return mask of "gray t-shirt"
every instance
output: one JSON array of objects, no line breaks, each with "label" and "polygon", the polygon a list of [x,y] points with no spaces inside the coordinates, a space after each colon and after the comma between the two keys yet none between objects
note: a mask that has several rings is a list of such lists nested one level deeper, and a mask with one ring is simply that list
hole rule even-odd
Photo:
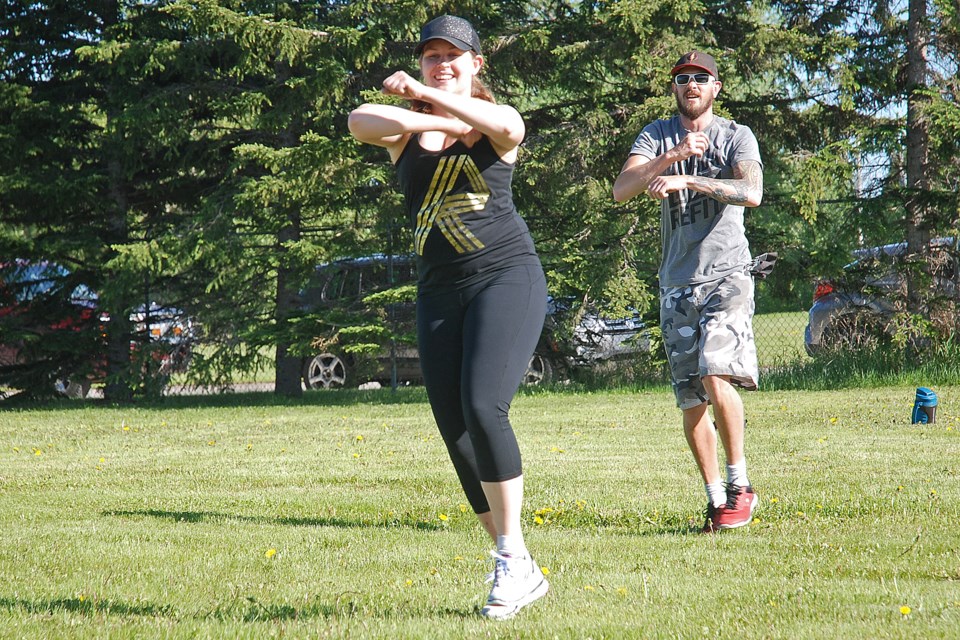
[{"label": "gray t-shirt", "polygon": [[[751,257],[744,226],[744,207],[722,203],[704,194],[690,190],[683,190],[671,194],[661,202],[661,220],[662,258],[659,274],[660,286],[684,286],[714,281],[745,268]],[[761,161],[758,144],[750,128],[725,118],[716,116],[704,132],[710,138],[710,146],[702,158],[694,156],[670,166],[666,175],[693,175],[732,180],[734,164],[747,160]],[[642,155],[652,160],[680,143],[689,132],[682,125],[678,115],[670,119],[657,120],[644,128],[631,148],[630,155]]]}]

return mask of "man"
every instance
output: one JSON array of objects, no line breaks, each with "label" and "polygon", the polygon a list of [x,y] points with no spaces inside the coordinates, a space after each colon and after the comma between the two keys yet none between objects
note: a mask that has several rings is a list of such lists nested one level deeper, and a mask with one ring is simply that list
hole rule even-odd
[{"label": "man", "polygon": [[[683,55],[671,71],[671,87],[680,114],[647,125],[636,140],[613,188],[615,199],[620,203],[644,192],[661,201],[662,262],[659,270],[661,327],[676,400],[682,412],[685,437],[701,473],[709,497],[703,533],[748,525],[759,500],[748,480],[744,452],[744,406],[736,387],[752,390],[757,389],[758,369],[752,326],[754,284],[748,270],[751,257],[743,223],[745,207],[758,207],[762,198],[762,164],[756,139],[749,128],[713,114],[713,104],[722,87],[714,57],[696,50]],[[727,460],[727,483],[723,484],[717,456],[717,433],[722,443]],[[715,428],[706,409],[712,403]]]}]

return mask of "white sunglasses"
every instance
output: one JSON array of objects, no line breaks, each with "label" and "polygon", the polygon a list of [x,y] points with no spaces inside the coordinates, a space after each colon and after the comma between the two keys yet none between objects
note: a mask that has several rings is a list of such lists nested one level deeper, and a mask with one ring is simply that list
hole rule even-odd
[{"label": "white sunglasses", "polygon": [[707,84],[713,80],[713,76],[708,73],[701,73],[691,74],[681,73],[674,76],[673,80],[676,84],[681,86],[686,85],[693,79],[698,84]]}]

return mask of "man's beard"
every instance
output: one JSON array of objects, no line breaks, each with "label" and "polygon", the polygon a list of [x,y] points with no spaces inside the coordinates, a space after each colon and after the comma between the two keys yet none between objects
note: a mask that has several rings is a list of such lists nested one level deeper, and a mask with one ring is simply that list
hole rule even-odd
[{"label": "man's beard", "polygon": [[695,120],[706,112],[711,108],[714,101],[713,97],[708,94],[704,96],[704,100],[696,107],[688,106],[686,100],[677,92],[675,96],[679,113],[691,120]]}]

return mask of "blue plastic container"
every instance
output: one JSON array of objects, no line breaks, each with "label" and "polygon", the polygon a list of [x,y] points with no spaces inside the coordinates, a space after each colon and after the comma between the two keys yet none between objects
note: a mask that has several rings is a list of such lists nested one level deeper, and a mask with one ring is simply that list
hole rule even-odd
[{"label": "blue plastic container", "polygon": [[921,424],[934,423],[938,401],[937,394],[932,390],[926,387],[919,387],[916,392],[916,397],[912,413],[912,424]]}]

